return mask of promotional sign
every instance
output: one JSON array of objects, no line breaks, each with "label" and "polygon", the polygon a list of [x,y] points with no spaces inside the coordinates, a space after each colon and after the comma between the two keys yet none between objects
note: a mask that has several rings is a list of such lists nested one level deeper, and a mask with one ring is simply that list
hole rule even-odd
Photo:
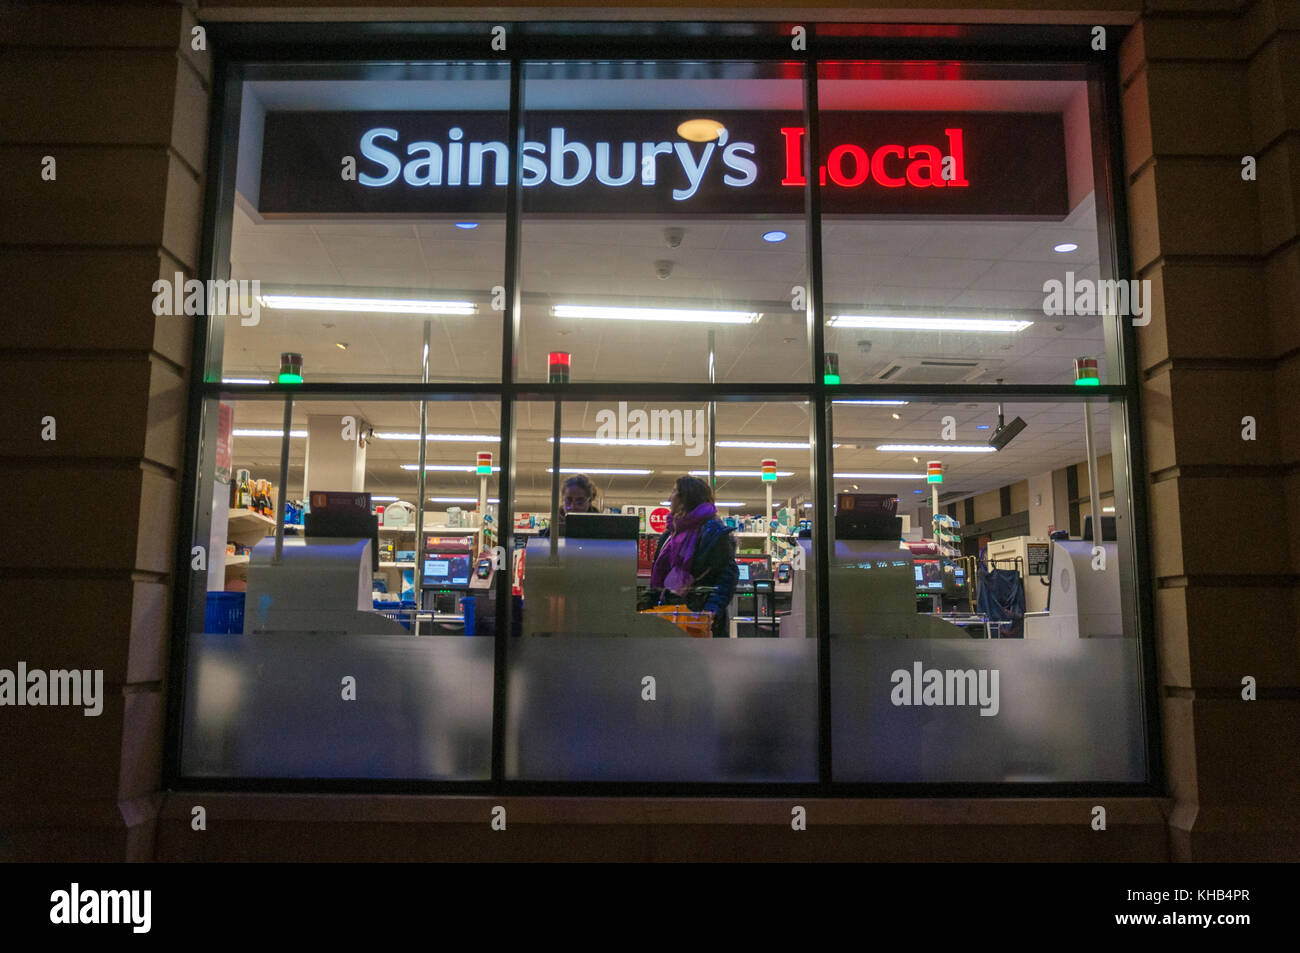
[{"label": "promotional sign", "polygon": [[663,507],[657,507],[650,512],[648,519],[648,524],[651,531],[657,534],[661,534],[667,530],[667,520],[670,514],[670,509]]},{"label": "promotional sign", "polygon": [[[687,142],[675,130],[701,111],[528,111],[522,153],[523,200],[525,213],[629,215],[803,213],[808,173],[802,158],[806,132],[800,112],[703,110],[723,127],[714,142]],[[258,211],[267,217],[333,214],[504,214],[510,163],[506,114],[501,111],[395,112],[270,112],[265,119]],[[818,169],[825,214],[907,214],[1005,216],[1058,219],[1068,214],[1063,123],[1059,113],[822,112]]]}]

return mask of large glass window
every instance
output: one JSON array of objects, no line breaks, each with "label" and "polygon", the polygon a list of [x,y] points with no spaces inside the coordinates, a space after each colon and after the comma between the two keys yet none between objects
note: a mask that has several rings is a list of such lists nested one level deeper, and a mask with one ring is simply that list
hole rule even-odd
[{"label": "large glass window", "polygon": [[570,352],[573,380],[734,382],[810,380],[805,304],[807,279],[803,192],[759,175],[779,125],[802,121],[803,70],[799,64],[707,62],[532,62],[524,64],[525,152],[522,273],[523,305],[517,371],[520,380],[545,380],[549,352]]},{"label": "large glass window", "polygon": [[1140,487],[1134,487],[1134,409],[1127,401],[1126,335],[1150,304],[1140,283],[1120,280],[1099,75],[1087,67],[874,59],[838,38],[821,54],[787,61],[788,39],[679,58],[595,57],[540,35],[500,60],[232,65],[225,95],[209,274],[228,290],[204,326],[205,372],[194,414],[198,463],[185,547],[178,779],[372,779],[443,785],[615,784],[818,785],[827,794],[874,784],[1140,784],[1147,779]]},{"label": "large glass window", "polygon": [[[1106,401],[989,403],[916,399],[891,403],[836,401],[832,408],[837,511],[831,568],[832,702],[836,779],[861,781],[1137,781],[1145,770],[1140,697],[1139,646],[1129,601],[1135,596],[1129,499],[1115,496],[1111,477],[1112,407]],[[1080,512],[1090,513],[1089,472],[1097,472],[1102,522],[1078,524]]]},{"label": "large glass window", "polygon": [[[606,406],[586,402],[520,403],[515,531],[526,545],[522,585],[521,638],[510,640],[506,776],[530,780],[815,781],[817,773],[815,586],[806,553],[811,545],[804,506],[809,497],[809,415],[805,402],[720,402],[714,404],[619,401]],[[554,520],[551,500],[537,492],[555,485],[560,493]],[[549,477],[558,457],[560,480]]]}]

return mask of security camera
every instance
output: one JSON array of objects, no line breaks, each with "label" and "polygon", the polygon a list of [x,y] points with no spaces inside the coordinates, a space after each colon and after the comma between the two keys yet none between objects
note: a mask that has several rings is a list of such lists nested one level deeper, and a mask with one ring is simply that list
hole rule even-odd
[{"label": "security camera", "polygon": [[664,235],[664,240],[667,247],[672,248],[676,248],[680,246],[684,237],[684,229],[676,227],[665,228]]},{"label": "security camera", "polygon": [[667,279],[671,274],[674,266],[674,262],[667,260],[659,260],[654,263],[655,273],[656,277],[661,280]]}]

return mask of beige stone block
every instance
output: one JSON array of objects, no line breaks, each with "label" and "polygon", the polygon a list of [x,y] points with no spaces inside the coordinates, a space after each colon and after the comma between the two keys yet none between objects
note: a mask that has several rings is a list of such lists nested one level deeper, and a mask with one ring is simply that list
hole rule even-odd
[{"label": "beige stone block", "polygon": [[[168,191],[169,154],[165,148],[111,148],[0,146],[0,179],[9,184],[0,197],[0,243],[16,245],[157,246],[162,239],[165,202]],[[41,180],[42,158],[47,154],[55,157],[57,177],[53,182]]]}]

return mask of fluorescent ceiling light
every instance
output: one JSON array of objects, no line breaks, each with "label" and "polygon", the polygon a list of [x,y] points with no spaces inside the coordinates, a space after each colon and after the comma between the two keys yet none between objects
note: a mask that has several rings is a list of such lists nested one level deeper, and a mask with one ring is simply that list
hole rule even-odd
[{"label": "fluorescent ceiling light", "polygon": [[716,442],[715,446],[721,448],[783,449],[810,449],[809,442],[748,441],[727,441],[721,440]]},{"label": "fluorescent ceiling light", "polygon": [[905,400],[855,400],[851,399],[847,400],[835,399],[832,403],[837,404],[870,405],[895,406],[907,405],[909,402]]},{"label": "fluorescent ceiling light", "polygon": [[717,501],[714,506],[723,507],[739,507],[747,505],[741,501]]},{"label": "fluorescent ceiling light", "polygon": [[[231,436],[248,437],[256,437],[279,438],[283,438],[283,430],[243,429],[232,429]],[[304,430],[291,430],[290,435],[293,438],[304,438],[308,436],[308,431]]]},{"label": "fluorescent ceiling light", "polygon": [[660,501],[659,505],[664,506],[671,506],[671,505],[670,501]]},{"label": "fluorescent ceiling light", "polygon": [[[561,468],[559,472],[563,474],[585,474],[608,475],[649,475],[654,473],[654,469],[624,468]],[[554,469],[548,467],[546,472],[551,473]]]},{"label": "fluorescent ceiling light", "polygon": [[391,502],[399,500],[398,496],[381,495],[372,495],[371,500],[373,502]]},{"label": "fluorescent ceiling light", "polygon": [[1059,253],[1066,253],[1076,251],[1079,246],[1075,243],[1067,242],[1054,245],[1053,251]]},{"label": "fluorescent ceiling light", "polygon": [[[478,497],[429,497],[428,501],[438,503],[463,503],[478,504]],[[499,503],[499,498],[488,498],[487,502],[493,504]]]},{"label": "fluorescent ceiling light", "polygon": [[803,508],[812,508],[814,504],[810,502],[807,502],[803,504]]},{"label": "fluorescent ceiling light", "polygon": [[[493,434],[476,435],[472,434],[437,434],[431,433],[426,435],[426,440],[446,442],[484,442],[499,443],[499,435]],[[378,438],[390,440],[409,440],[414,441],[419,439],[419,433],[393,432],[384,432],[373,435]]]},{"label": "fluorescent ceiling light", "polygon": [[564,305],[556,305],[551,308],[551,315],[561,318],[576,318],[722,324],[752,324],[757,322],[762,314],[758,312],[723,311],[696,309],[682,309]]},{"label": "fluorescent ceiling light", "polygon": [[897,479],[901,480],[914,479],[926,479],[927,473],[881,473],[837,472],[832,475],[836,479]]},{"label": "fluorescent ceiling light", "polygon": [[1102,507],[1103,514],[1108,513],[1114,513],[1116,508],[1112,506],[1110,507]]},{"label": "fluorescent ceiling light", "polygon": [[[721,477],[762,477],[762,470],[715,470],[713,475]],[[708,476],[708,470],[692,470],[689,475],[696,476]],[[779,477],[785,477],[794,476],[793,471],[777,471],[776,475]]]},{"label": "fluorescent ceiling light", "polygon": [[222,378],[221,383],[226,384],[242,384],[257,385],[268,384],[271,382],[267,379],[228,378]]},{"label": "fluorescent ceiling light", "polygon": [[890,444],[878,445],[875,449],[880,452],[924,453],[979,453],[996,452],[996,448],[985,444],[981,445],[959,444]]},{"label": "fluorescent ceiling light", "polygon": [[[670,446],[673,442],[666,439],[632,438],[622,438],[577,437],[561,435],[560,441],[565,444],[572,444],[644,446]],[[553,443],[556,438],[552,436],[547,438],[548,442]]]},{"label": "fluorescent ceiling light", "polygon": [[274,309],[318,311],[345,311],[371,313],[448,315],[472,315],[477,313],[477,306],[471,302],[404,299],[356,298],[286,295],[263,295],[258,299],[262,306]]},{"label": "fluorescent ceiling light", "polygon": [[784,241],[788,236],[786,232],[781,230],[773,230],[767,232],[762,235],[763,241],[771,243],[778,243]]},{"label": "fluorescent ceiling light", "polygon": [[[427,471],[460,472],[476,473],[477,467],[472,465],[426,464],[424,468]],[[419,471],[419,464],[404,464],[400,467],[405,470],[414,471]],[[493,466],[491,471],[495,473],[500,471],[500,466]]]},{"label": "fluorescent ceiling light", "polygon": [[1017,332],[1031,326],[1034,322],[1011,319],[963,318],[853,315],[834,315],[827,320],[828,326],[850,328],[869,328],[887,330],[950,331],[977,332]]},{"label": "fluorescent ceiling light", "polygon": [[465,221],[467,222],[458,222],[454,224],[454,228],[465,230],[472,230],[479,227],[479,223]]}]

